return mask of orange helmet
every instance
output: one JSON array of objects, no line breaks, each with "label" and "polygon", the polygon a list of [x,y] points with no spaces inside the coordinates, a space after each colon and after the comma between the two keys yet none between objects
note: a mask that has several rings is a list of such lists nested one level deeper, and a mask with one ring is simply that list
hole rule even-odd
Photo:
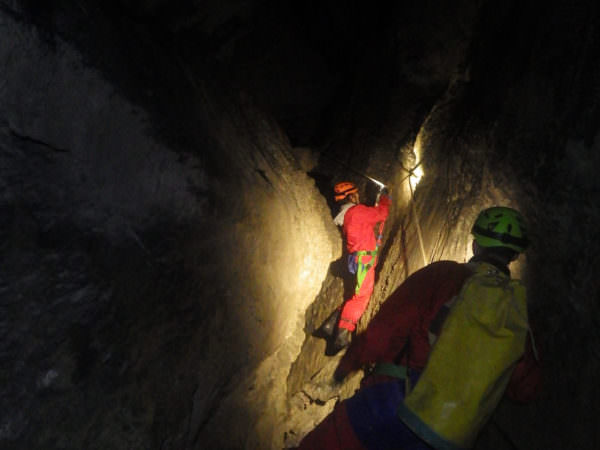
[{"label": "orange helmet", "polygon": [[345,199],[348,195],[353,194],[358,192],[358,189],[353,182],[339,182],[334,187],[335,197],[335,201],[339,201]]}]

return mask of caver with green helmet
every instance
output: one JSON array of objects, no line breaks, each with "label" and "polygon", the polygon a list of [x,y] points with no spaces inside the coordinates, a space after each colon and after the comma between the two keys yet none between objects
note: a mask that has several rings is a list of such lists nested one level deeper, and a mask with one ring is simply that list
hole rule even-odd
[{"label": "caver with green helmet", "polygon": [[504,395],[519,361],[523,361],[528,345],[535,359],[536,353],[529,326],[525,285],[519,280],[510,278],[509,264],[527,249],[528,241],[525,222],[520,212],[508,207],[496,206],[481,211],[472,228],[474,257],[465,265],[472,272],[464,281],[458,293],[433,321],[435,325],[429,328],[431,347],[426,364],[415,386],[405,397],[398,410],[398,417],[423,440],[436,450],[456,450],[472,448],[479,432],[491,416]]},{"label": "caver with green helmet", "polygon": [[474,237],[473,250],[476,259],[486,259],[505,270],[504,266],[513,261],[527,248],[529,242],[527,234],[527,229],[524,218],[517,210],[508,207],[494,206],[480,212],[471,230]]},{"label": "caver with green helmet", "polygon": [[473,234],[477,243],[483,247],[506,247],[521,253],[525,250],[528,244],[527,232],[525,222],[521,214],[512,208],[496,206],[483,210],[479,215],[472,229]]}]

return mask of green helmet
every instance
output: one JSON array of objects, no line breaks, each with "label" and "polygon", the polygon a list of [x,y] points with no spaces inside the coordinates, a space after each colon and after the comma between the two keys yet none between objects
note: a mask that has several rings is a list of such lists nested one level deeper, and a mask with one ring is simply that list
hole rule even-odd
[{"label": "green helmet", "polygon": [[471,231],[474,236],[476,243],[483,247],[507,247],[520,253],[525,250],[529,242],[527,236],[527,232],[525,222],[521,214],[517,211],[511,208],[505,207],[492,207],[482,211],[477,218]]}]

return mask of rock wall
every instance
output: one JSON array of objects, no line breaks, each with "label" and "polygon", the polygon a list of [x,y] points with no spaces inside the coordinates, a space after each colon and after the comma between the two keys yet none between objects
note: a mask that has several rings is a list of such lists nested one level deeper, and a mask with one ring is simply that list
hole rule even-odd
[{"label": "rock wall", "polygon": [[[508,203],[522,210],[530,222],[532,246],[513,271],[528,282],[531,315],[546,372],[543,395],[530,406],[503,402],[477,444],[479,449],[596,448],[599,438],[595,422],[597,355],[598,282],[594,274],[598,261],[598,67],[597,5],[589,0],[573,5],[550,1],[541,10],[532,2],[460,2],[451,11],[434,2],[365,7],[307,2],[288,10],[277,2],[216,2],[170,8],[167,2],[58,2],[42,6],[30,1],[0,1],[0,261],[0,447],[23,449],[279,449],[296,445],[340,400],[351,395],[363,374],[357,373],[339,387],[330,383],[338,358],[324,357],[324,342],[310,334],[345,297],[341,235],[330,220],[337,210],[330,196],[334,181],[356,180],[368,202],[373,188],[357,171],[389,183],[394,197],[372,301],[358,329],[362,331],[385,298],[410,274],[428,262],[447,258],[465,262],[470,257],[469,228],[481,207]],[[408,172],[419,165],[424,179],[411,191]]]},{"label": "rock wall", "polygon": [[[185,149],[168,147],[148,125],[155,119],[113,87],[98,70],[87,66],[79,50],[57,37],[50,43],[18,14],[2,13],[1,82],[3,252],[2,343],[2,411],[0,440],[14,448],[202,448],[210,442],[219,449],[226,440],[233,448],[251,444],[258,449],[272,438],[274,425],[285,408],[285,375],[301,344],[304,310],[317,293],[331,259],[341,252],[340,236],[326,216],[330,212],[311,179],[303,171],[286,138],[272,120],[241,98],[230,105],[210,98],[200,80],[189,86],[213,135],[200,137]],[[206,168],[206,159],[218,159],[224,171],[218,174]]]}]

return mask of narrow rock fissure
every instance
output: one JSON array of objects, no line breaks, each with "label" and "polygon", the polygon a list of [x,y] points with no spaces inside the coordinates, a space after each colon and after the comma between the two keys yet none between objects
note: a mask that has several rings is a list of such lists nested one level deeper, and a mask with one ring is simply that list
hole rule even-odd
[{"label": "narrow rock fissure", "polygon": [[474,446],[486,450],[597,448],[600,437],[596,418],[600,307],[596,269],[600,263],[597,226],[600,221],[598,71],[600,8],[591,0],[569,6],[550,0],[541,8],[532,2],[459,1],[451,7],[432,2],[397,2],[389,7],[333,1],[291,3],[272,0],[187,2],[176,7],[165,0],[59,1],[42,5],[29,0],[0,0],[0,322],[0,447],[15,449],[159,449],[166,450],[294,448],[338,404],[355,393],[365,372],[358,370],[339,383],[332,378],[343,353],[327,357],[325,340],[313,334],[355,288],[348,271],[342,231],[332,222],[339,209],[332,188],[341,180],[355,183],[365,204],[374,204],[378,180],[390,188],[392,202],[383,233],[373,295],[356,328],[359,335],[397,287],[426,263],[445,260],[466,262],[472,254],[470,230],[481,208],[508,204],[522,212],[529,225],[531,246],[511,270],[527,284],[529,316],[544,370],[542,393],[525,406],[503,399]]}]

